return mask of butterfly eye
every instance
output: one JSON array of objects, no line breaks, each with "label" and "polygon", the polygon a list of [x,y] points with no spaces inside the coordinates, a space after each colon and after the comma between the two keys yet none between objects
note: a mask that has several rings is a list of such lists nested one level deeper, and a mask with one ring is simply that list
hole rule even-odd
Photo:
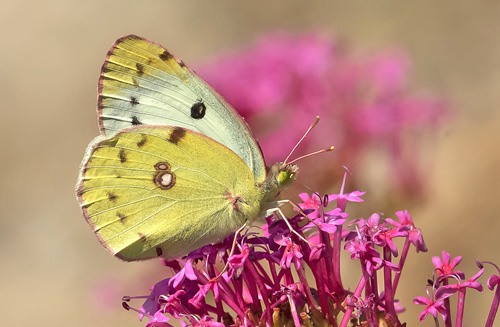
[{"label": "butterfly eye", "polygon": [[278,179],[277,177],[278,183],[279,185],[283,185],[287,184],[290,179],[290,176],[288,172],[283,171],[278,174]]}]

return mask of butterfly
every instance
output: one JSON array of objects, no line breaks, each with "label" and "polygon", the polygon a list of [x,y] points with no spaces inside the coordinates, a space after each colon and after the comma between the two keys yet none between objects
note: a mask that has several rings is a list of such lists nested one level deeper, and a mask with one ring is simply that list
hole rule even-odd
[{"label": "butterfly", "polygon": [[101,135],[94,139],[87,148],[80,170],[76,191],[83,214],[99,240],[112,254],[126,261],[142,260],[162,256],[168,258],[178,257],[209,243],[216,242],[260,217],[268,215],[282,203],[275,199],[280,191],[295,180],[298,170],[296,165],[279,163],[267,168],[258,142],[241,116],[198,75],[161,45],[134,35],[129,35],[118,39],[109,50],[101,70],[98,86],[98,118]]}]

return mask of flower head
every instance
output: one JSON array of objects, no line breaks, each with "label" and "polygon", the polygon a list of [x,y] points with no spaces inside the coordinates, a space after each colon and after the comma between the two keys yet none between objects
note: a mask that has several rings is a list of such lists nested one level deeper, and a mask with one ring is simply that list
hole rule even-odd
[{"label": "flower head", "polygon": [[443,301],[437,301],[429,297],[416,297],[412,302],[418,305],[425,305],[426,307],[421,313],[419,316],[419,320],[422,321],[426,318],[428,314],[430,314],[434,317],[437,318],[437,313],[441,314],[443,320],[446,320],[447,312],[446,308],[444,306]]},{"label": "flower head", "polygon": [[457,276],[461,279],[465,279],[465,274],[461,271],[455,270],[455,268],[462,260],[461,256],[456,257],[450,262],[451,255],[446,251],[442,251],[442,259],[436,256],[432,257],[432,261],[440,278],[445,278],[450,277]]}]

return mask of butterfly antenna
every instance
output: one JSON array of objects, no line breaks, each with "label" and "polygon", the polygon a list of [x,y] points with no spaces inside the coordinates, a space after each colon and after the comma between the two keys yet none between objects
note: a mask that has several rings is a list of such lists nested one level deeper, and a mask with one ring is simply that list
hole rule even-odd
[{"label": "butterfly antenna", "polygon": [[297,158],[289,162],[288,161],[293,152],[295,151],[298,146],[305,138],[318,123],[321,117],[317,116],[316,117],[315,121],[311,124],[302,137],[297,143],[286,158],[284,162],[284,164],[291,164],[297,161],[307,157],[321,153],[328,152],[334,150],[334,146],[307,154]]},{"label": "butterfly antenna", "polygon": [[297,161],[313,155],[319,154],[321,153],[333,151],[335,149],[334,146],[331,146],[331,147],[319,150],[305,155],[299,157],[287,163],[290,164],[291,164]]},{"label": "butterfly antenna", "polygon": [[320,117],[318,116],[316,116],[315,121],[311,124],[302,137],[297,143],[286,158],[284,162],[286,164],[288,160],[292,154],[298,146],[303,140],[318,123],[320,119]]}]

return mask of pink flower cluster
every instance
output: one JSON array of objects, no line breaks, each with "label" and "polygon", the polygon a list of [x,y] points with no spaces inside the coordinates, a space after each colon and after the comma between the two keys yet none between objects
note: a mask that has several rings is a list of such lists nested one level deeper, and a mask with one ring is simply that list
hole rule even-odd
[{"label": "pink flower cluster", "polygon": [[[479,268],[478,272],[466,280],[464,272],[455,269],[462,262],[462,257],[456,257],[451,260],[450,254],[446,251],[442,251],[442,258],[436,256],[432,258],[435,269],[432,279],[427,286],[427,297],[418,297],[413,300],[414,304],[426,306],[419,316],[421,322],[430,314],[434,319],[438,326],[438,313],[442,318],[446,327],[451,327],[453,326],[462,327],[464,315],[466,293],[467,289],[472,289],[483,293],[483,287],[481,283],[477,281],[483,274],[485,270],[484,264],[489,264],[496,268],[498,275],[491,275],[487,281],[488,289],[495,292],[495,294],[491,308],[485,324],[486,327],[492,327],[493,325],[500,301],[500,291],[498,287],[498,282],[500,279],[500,269],[494,263],[488,262],[475,262]],[[454,325],[452,320],[450,298],[456,294],[457,300],[455,323]]]},{"label": "pink flower cluster", "polygon": [[[264,235],[248,230],[240,235],[230,236],[219,243],[207,245],[192,252],[182,259],[169,261],[160,260],[171,276],[153,285],[149,296],[123,297],[123,308],[138,312],[141,320],[147,316],[146,327],[172,327],[170,320],[175,319],[183,326],[212,326],[216,327],[241,326],[324,326],[354,327],[371,326],[403,327],[399,314],[405,310],[396,299],[400,279],[411,245],[418,252],[428,252],[421,231],[415,224],[407,211],[395,212],[397,219],[385,218],[376,213],[365,219],[349,219],[346,206],[362,201],[363,192],[356,191],[344,194],[345,176],[339,193],[324,196],[300,194],[299,213],[286,221],[270,216],[262,229]],[[430,315],[439,326],[439,316],[447,327],[462,327],[466,292],[470,288],[482,292],[484,287],[478,280],[484,273],[484,265],[489,264],[496,268],[497,274],[489,277],[487,285],[495,294],[485,326],[492,327],[500,301],[500,269],[492,262],[478,262],[479,271],[467,280],[463,272],[456,269],[463,258],[452,258],[444,250],[441,258],[433,256],[434,276],[427,284],[427,297],[418,297],[413,300],[414,304],[426,306],[419,317],[421,322]],[[357,285],[344,286],[340,266],[342,253],[359,263],[359,272],[349,271],[360,276]],[[454,325],[452,321],[450,299],[457,294],[457,311]],[[140,298],[147,298],[139,310],[129,305],[131,301]],[[334,208],[326,209],[335,202]]]},{"label": "pink flower cluster", "polygon": [[[418,251],[427,251],[421,232],[414,224],[407,211],[396,212],[398,220],[384,219],[378,214],[374,214],[368,219],[357,219],[348,223],[347,204],[362,201],[363,192],[343,193],[345,178],[340,193],[323,196],[301,194],[300,213],[287,221],[291,227],[282,219],[268,218],[262,235],[249,231],[237,236],[237,247],[231,252],[234,235],[217,244],[208,245],[192,252],[181,260],[163,261],[163,265],[174,271],[173,276],[157,283],[141,309],[134,309],[129,304],[132,297],[124,297],[124,307],[150,319],[146,326],[171,326],[168,321],[173,318],[181,320],[183,325],[196,326],[263,326],[267,325],[324,326],[362,326],[366,324],[376,326],[381,319],[389,326],[402,326],[397,315],[402,309],[394,299],[402,269],[411,245]],[[340,267],[342,248],[361,265],[359,284],[353,288],[344,286]],[[397,237],[404,240],[404,247],[399,251],[394,241]],[[385,278],[379,280],[376,271],[381,271]],[[326,209],[330,203],[337,203],[333,209]],[[227,263],[227,270],[219,273]],[[399,261],[393,262],[399,256]]]},{"label": "pink flower cluster", "polygon": [[304,153],[334,145],[336,149],[335,162],[319,163],[316,170],[324,173],[309,177],[317,180],[311,182],[323,183],[328,186],[342,177],[342,171],[337,168],[346,165],[355,171],[369,148],[377,147],[377,155],[387,154],[389,165],[387,169],[394,190],[408,195],[416,195],[420,193],[423,180],[419,170],[418,149],[418,137],[426,126],[428,133],[440,125],[448,110],[444,102],[436,97],[408,94],[407,85],[411,59],[401,50],[391,50],[363,58],[358,58],[350,54],[330,39],[317,34],[299,36],[282,33],[277,33],[263,38],[252,48],[222,56],[197,68],[201,75],[237,109],[249,122],[260,143],[267,160],[271,163],[282,161],[317,114],[322,118],[321,125],[303,143],[299,149]]}]

